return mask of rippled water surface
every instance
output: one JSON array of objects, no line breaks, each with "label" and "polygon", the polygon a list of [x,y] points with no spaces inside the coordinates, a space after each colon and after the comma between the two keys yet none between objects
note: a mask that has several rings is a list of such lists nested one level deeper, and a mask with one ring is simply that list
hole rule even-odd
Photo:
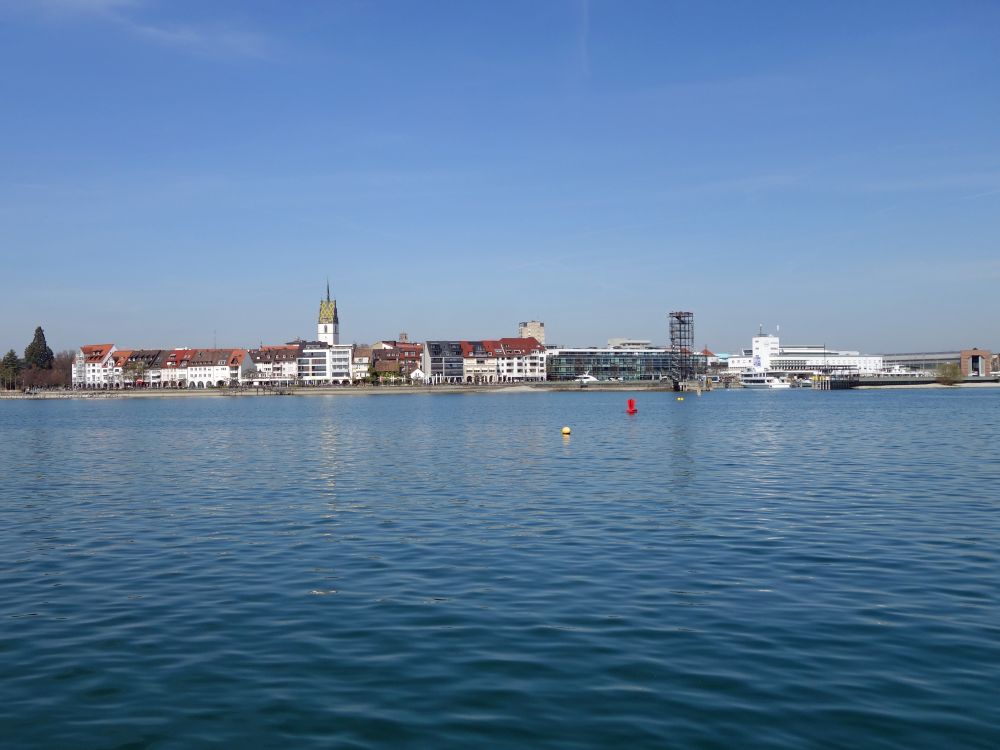
[{"label": "rippled water surface", "polygon": [[1000,389],[886,392],[717,392],[679,401],[668,393],[637,393],[639,415],[625,416],[625,394],[594,393],[0,402],[0,743],[5,747],[116,747],[685,748],[995,748],[1000,746]]}]

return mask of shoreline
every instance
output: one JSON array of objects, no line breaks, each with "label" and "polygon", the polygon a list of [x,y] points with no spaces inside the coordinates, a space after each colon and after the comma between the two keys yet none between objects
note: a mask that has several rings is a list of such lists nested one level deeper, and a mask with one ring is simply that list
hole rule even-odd
[{"label": "shoreline", "polygon": [[983,388],[1000,387],[1000,382],[993,380],[988,380],[980,383],[972,383],[968,382],[949,385],[937,383],[905,384],[869,385],[863,385],[855,386],[852,390],[887,390],[910,389],[930,389]]},{"label": "shoreline", "polygon": [[[251,388],[243,390],[217,389],[135,389],[108,391],[43,391],[38,393],[0,392],[0,401],[8,400],[109,399],[262,397],[285,396],[357,396],[461,394],[510,394],[568,392],[674,392],[672,386],[654,382],[635,381],[625,382],[592,383],[583,388],[576,382],[526,383],[479,385],[458,384],[427,386],[342,386],[292,387],[281,392],[259,390]],[[992,380],[984,382],[947,385],[936,383],[913,384],[859,385],[849,390],[903,390],[980,388],[999,388],[1000,382]],[[702,392],[747,390],[740,388],[715,388]]]},{"label": "shoreline", "polygon": [[457,384],[428,386],[340,386],[292,387],[279,392],[272,390],[266,391],[249,388],[244,390],[216,389],[144,389],[76,391],[44,391],[32,394],[18,393],[0,393],[0,400],[25,400],[151,398],[199,398],[299,396],[355,396],[417,394],[431,395],[438,394],[464,394],[529,393],[596,391],[606,392],[651,391],[673,392],[672,386],[658,383],[636,381],[631,383],[616,383],[590,384],[582,388],[575,382],[543,383],[523,383],[480,385]]}]

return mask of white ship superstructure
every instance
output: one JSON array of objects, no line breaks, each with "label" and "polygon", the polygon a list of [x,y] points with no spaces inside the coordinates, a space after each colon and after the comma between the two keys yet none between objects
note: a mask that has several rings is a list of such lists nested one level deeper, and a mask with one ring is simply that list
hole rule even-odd
[{"label": "white ship superstructure", "polygon": [[767,372],[751,372],[740,374],[740,382],[743,387],[754,389],[779,389],[790,388],[791,384],[787,380],[783,378]]}]

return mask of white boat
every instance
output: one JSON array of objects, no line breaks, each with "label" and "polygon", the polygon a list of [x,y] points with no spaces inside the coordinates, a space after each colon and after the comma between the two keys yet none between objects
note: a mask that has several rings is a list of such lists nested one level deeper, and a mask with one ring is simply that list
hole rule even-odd
[{"label": "white boat", "polygon": [[740,380],[743,387],[754,389],[781,389],[790,388],[791,384],[783,378],[772,373],[766,372],[741,373]]},{"label": "white boat", "polygon": [[575,378],[575,382],[578,382],[582,384],[599,382],[597,378],[593,376],[588,372]]}]

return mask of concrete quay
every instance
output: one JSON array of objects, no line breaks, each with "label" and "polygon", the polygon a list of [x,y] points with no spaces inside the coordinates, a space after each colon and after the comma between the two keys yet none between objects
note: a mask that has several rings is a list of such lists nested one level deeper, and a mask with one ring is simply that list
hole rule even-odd
[{"label": "concrete quay", "polygon": [[862,388],[895,388],[940,387],[944,388],[959,387],[987,387],[1000,385],[1000,376],[980,377],[966,377],[954,384],[949,385],[938,382],[937,377],[917,377],[905,375],[897,376],[883,376],[832,378],[823,382],[829,386],[821,389],[838,390]]}]

